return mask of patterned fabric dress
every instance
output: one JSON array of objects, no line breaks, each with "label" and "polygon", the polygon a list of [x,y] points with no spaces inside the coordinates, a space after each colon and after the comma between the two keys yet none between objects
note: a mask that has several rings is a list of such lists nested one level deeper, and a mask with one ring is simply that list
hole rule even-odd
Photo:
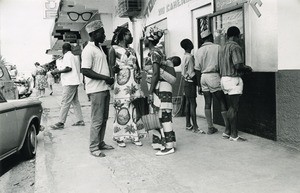
[{"label": "patterned fabric dress", "polygon": [[136,141],[140,138],[146,136],[146,133],[143,126],[141,120],[136,120],[136,110],[132,103],[134,99],[142,97],[143,95],[140,85],[139,79],[136,79],[137,65],[137,60],[135,52],[131,47],[126,49],[117,45],[113,45],[116,55],[116,63],[120,66],[120,71],[115,75],[114,94],[115,119],[113,125],[114,130],[113,135],[113,139],[117,141],[123,141],[127,139]]},{"label": "patterned fabric dress", "polygon": [[34,73],[35,77],[35,85],[37,89],[42,90],[49,86],[48,85],[46,75],[46,71],[43,67],[39,66],[37,67],[36,68],[36,69]]},{"label": "patterned fabric dress", "polygon": [[[165,140],[166,144],[165,145],[166,148],[173,148],[175,145],[176,140],[175,136],[175,132],[173,131],[172,124],[172,110],[173,106],[172,101],[172,85],[165,80],[161,75],[158,82],[158,83],[153,94],[153,109],[155,113],[158,113],[161,123],[162,123]],[[153,64],[155,62],[161,65],[164,60],[165,60],[165,56],[163,54],[159,49],[155,48],[149,53],[151,61]],[[159,130],[154,130],[153,133],[153,141],[152,145],[154,149],[162,145],[162,138],[161,131]]]}]

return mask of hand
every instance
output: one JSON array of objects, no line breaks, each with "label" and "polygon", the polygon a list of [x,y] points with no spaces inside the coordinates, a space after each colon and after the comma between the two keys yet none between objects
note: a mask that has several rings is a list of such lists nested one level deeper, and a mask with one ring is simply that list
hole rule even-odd
[{"label": "hand", "polygon": [[109,77],[105,80],[106,84],[110,85],[114,84],[114,78],[113,77]]},{"label": "hand", "polygon": [[51,72],[51,73],[53,76],[59,73],[59,71],[60,70],[56,69],[52,71]]},{"label": "hand", "polygon": [[198,93],[199,95],[203,95],[202,89],[200,85],[198,88]]},{"label": "hand", "polygon": [[153,93],[149,94],[148,98],[148,102],[149,104],[153,103],[153,94],[151,94]]},{"label": "hand", "polygon": [[119,65],[114,65],[112,68],[113,72],[115,73],[119,73],[120,70]]}]

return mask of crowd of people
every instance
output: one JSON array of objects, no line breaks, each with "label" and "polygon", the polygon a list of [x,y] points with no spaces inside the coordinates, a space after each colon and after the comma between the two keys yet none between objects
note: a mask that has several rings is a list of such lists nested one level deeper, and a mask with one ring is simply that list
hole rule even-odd
[{"label": "crowd of people", "polygon": [[[204,42],[192,55],[194,46],[191,40],[183,39],[179,45],[185,51],[182,61],[178,56],[167,58],[162,50],[157,46],[164,32],[156,28],[151,28],[144,36],[144,46],[150,50],[145,60],[145,71],[147,75],[149,112],[154,114],[158,117],[161,127],[152,129],[152,148],[158,151],[157,156],[167,155],[175,152],[176,144],[176,138],[172,123],[172,86],[176,80],[175,66],[181,65],[182,69],[181,75],[184,80],[184,91],[186,99],[186,129],[201,134],[213,134],[218,131],[213,124],[211,108],[213,95],[220,102],[221,112],[225,125],[225,130],[221,137],[234,141],[244,141],[247,140],[238,135],[237,118],[239,99],[243,91],[242,75],[252,71],[251,67],[244,65],[243,49],[237,44],[240,34],[238,27],[232,26],[227,31],[228,40],[223,48],[213,42],[213,36],[209,30],[201,32],[201,37]],[[71,46],[68,42],[63,45],[63,69],[50,71],[52,76],[60,73],[63,89],[59,121],[50,127],[54,129],[63,129],[70,106],[73,105],[77,121],[73,126],[85,126],[78,97],[78,87],[80,83],[80,71],[85,77],[85,89],[91,103],[90,143],[89,148],[91,155],[98,157],[104,157],[105,155],[102,150],[110,150],[115,148],[105,143],[104,139],[107,125],[111,88],[113,92],[113,105],[115,109],[115,118],[113,124],[113,139],[119,147],[125,148],[128,141],[138,146],[142,146],[141,138],[146,134],[145,127],[137,111],[136,100],[146,97],[141,88],[141,69],[134,49],[128,46],[134,41],[131,32],[126,27],[118,27],[114,32],[111,47],[107,56],[101,46],[105,39],[105,30],[101,20],[95,20],[86,25],[86,30],[90,38],[81,55],[81,68],[71,51]],[[197,104],[196,99],[197,93],[204,96],[205,104],[204,110],[208,127],[206,132],[198,127],[196,112]],[[46,81],[41,78],[46,75],[36,62],[35,78],[36,82],[36,87],[41,95],[43,95]]]}]

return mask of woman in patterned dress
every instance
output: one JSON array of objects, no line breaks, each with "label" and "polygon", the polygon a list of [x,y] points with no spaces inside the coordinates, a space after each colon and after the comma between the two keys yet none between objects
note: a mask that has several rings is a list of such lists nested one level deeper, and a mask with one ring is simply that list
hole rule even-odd
[{"label": "woman in patterned dress", "polygon": [[114,31],[114,35],[112,41],[112,46],[109,52],[109,63],[112,70],[115,74],[114,94],[114,98],[115,118],[113,125],[113,139],[117,142],[118,146],[122,147],[126,147],[125,140],[131,140],[136,146],[142,146],[140,139],[142,137],[146,134],[143,128],[143,124],[138,120],[136,118],[136,110],[132,102],[135,99],[139,98],[143,96],[140,86],[140,69],[137,60],[135,51],[129,47],[133,40],[131,33],[127,28],[119,27]]},{"label": "woman in patterned dress", "polygon": [[37,93],[37,97],[44,97],[45,95],[45,89],[48,85],[47,82],[46,73],[47,71],[41,66],[40,65],[37,61],[35,64],[35,66],[36,68],[32,75],[35,77],[35,87],[38,91]]},{"label": "woman in patterned dress", "polygon": [[154,149],[161,149],[155,154],[159,156],[163,155],[167,155],[175,152],[175,132],[173,131],[172,124],[172,85],[163,78],[160,73],[160,69],[166,61],[166,58],[162,51],[156,46],[163,35],[163,31],[156,28],[151,28],[149,33],[147,34],[144,42],[145,46],[149,48],[149,57],[152,64],[152,72],[151,85],[149,91],[149,98],[152,103],[153,108],[154,112],[158,114],[163,128],[154,130],[153,131],[152,145]]}]

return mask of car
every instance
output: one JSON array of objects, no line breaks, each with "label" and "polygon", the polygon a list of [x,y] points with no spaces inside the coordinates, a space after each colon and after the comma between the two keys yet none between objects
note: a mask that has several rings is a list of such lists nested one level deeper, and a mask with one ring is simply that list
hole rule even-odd
[{"label": "car", "polygon": [[11,77],[8,70],[6,66],[2,64],[0,64],[0,92],[4,95],[6,99],[18,99],[18,89]]},{"label": "car", "polygon": [[43,128],[41,125],[41,119],[43,111],[42,102],[35,98],[29,98],[13,100],[6,100],[4,96],[0,90],[0,161],[13,154],[19,152],[21,152],[25,159],[30,159],[34,158],[36,154],[37,142],[37,136],[39,132],[43,130]]}]

